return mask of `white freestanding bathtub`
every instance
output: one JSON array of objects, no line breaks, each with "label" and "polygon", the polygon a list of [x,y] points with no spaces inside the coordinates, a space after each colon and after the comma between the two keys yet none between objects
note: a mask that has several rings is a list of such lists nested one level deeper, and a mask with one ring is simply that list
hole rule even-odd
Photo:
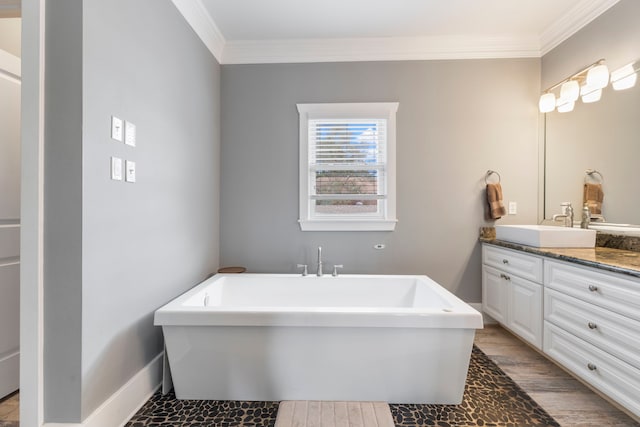
[{"label": "white freestanding bathtub", "polygon": [[371,275],[311,276],[264,274],[219,274],[207,280],[156,311],[154,324],[162,326],[177,399],[246,400],[272,401],[292,400],[386,401],[392,403],[422,403],[459,404],[462,399],[475,330],[482,327],[482,318],[478,312],[426,276],[375,276]]}]

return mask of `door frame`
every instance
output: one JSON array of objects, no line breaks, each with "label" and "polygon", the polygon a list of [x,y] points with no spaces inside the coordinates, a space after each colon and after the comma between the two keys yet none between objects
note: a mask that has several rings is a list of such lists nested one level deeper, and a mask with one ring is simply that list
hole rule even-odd
[{"label": "door frame", "polygon": [[26,427],[40,427],[43,423],[44,408],[43,389],[43,347],[44,339],[43,316],[43,282],[44,190],[44,139],[45,13],[46,0],[22,1],[21,71],[22,79],[21,112],[21,136],[22,140],[21,165],[21,234],[20,305],[20,425]]}]

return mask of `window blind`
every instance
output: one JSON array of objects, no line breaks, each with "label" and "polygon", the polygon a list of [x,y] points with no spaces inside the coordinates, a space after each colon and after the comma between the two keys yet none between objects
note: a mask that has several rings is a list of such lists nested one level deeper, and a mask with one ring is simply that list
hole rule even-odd
[{"label": "window blind", "polygon": [[308,125],[310,186],[310,199],[328,202],[333,200],[338,204],[349,204],[349,200],[356,203],[368,200],[382,200],[387,196],[384,177],[387,160],[386,142],[387,138],[387,119],[310,119]]}]

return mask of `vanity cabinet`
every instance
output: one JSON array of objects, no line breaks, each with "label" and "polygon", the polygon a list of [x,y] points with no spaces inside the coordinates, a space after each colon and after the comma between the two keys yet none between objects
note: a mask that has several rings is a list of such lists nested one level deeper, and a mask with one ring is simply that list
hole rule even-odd
[{"label": "vanity cabinet", "polygon": [[541,257],[484,244],[483,249],[482,303],[484,312],[513,332],[536,347],[542,349],[543,262]]},{"label": "vanity cabinet", "polygon": [[640,282],[621,275],[563,262],[544,259],[544,352],[577,376],[640,417],[640,330]]},{"label": "vanity cabinet", "polygon": [[[576,262],[564,261],[543,253],[536,255],[483,242],[482,252],[483,268],[482,284],[483,311],[507,328],[542,351],[542,353],[609,398],[640,418],[640,278],[580,264],[581,258]],[[583,260],[590,261],[592,254]]]}]

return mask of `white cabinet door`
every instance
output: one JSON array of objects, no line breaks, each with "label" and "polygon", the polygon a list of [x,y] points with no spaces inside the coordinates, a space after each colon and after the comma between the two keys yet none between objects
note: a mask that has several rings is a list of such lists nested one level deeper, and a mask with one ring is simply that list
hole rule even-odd
[{"label": "white cabinet door", "polygon": [[510,281],[508,296],[508,327],[517,334],[538,348],[542,349],[543,308],[542,303],[543,299],[542,286],[538,284],[513,276],[510,276]]},{"label": "white cabinet door", "polygon": [[[542,281],[543,263],[542,258],[488,245],[483,245],[483,267],[482,288],[483,311],[504,326],[522,338],[540,349],[542,348],[543,312],[543,292]],[[538,283],[530,279],[535,279]]]},{"label": "white cabinet door", "polygon": [[498,322],[506,325],[507,321],[507,280],[504,278],[505,274],[495,268],[483,265],[482,296],[483,311]]}]

